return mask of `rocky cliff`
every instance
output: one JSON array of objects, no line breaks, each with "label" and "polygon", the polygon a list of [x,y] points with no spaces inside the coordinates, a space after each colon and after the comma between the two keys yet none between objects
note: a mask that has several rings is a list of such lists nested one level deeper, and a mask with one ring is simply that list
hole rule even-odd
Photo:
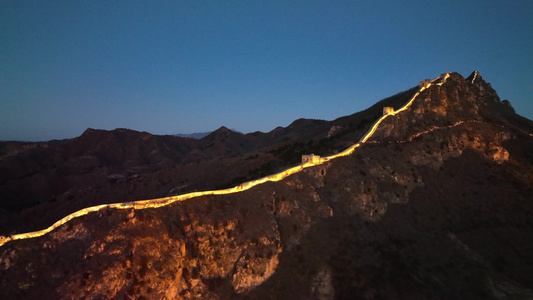
[{"label": "rocky cliff", "polygon": [[533,223],[530,217],[533,212],[533,125],[505,108],[508,104],[500,100],[493,88],[476,73],[465,79],[459,74],[451,73],[420,93],[406,110],[383,120],[372,137],[352,154],[306,169],[279,182],[268,182],[239,193],[195,198],[155,209],[135,210],[104,209],[73,220],[44,236],[9,242],[0,247],[0,298],[5,299],[70,299],[77,298],[116,299],[488,299],[533,299]]}]

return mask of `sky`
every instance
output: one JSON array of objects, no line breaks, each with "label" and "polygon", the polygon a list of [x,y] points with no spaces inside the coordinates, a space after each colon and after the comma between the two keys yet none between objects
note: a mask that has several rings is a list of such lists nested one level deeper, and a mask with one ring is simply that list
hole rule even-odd
[{"label": "sky", "polygon": [[453,71],[467,76],[476,69],[496,89],[501,99],[508,99],[519,114],[533,120],[533,0],[436,1],[343,1],[202,1],[156,1],[0,0],[0,140],[42,141],[78,137],[88,128],[106,129],[125,128],[159,134],[206,132],[225,126],[244,133],[258,131],[268,132],[278,126],[287,126],[298,117],[331,120],[363,110],[382,99],[415,86],[419,81]]}]

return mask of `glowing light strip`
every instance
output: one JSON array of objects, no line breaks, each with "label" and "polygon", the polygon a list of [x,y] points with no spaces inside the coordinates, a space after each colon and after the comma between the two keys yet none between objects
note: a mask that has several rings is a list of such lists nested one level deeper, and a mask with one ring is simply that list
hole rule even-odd
[{"label": "glowing light strip", "polygon": [[[162,198],[119,203],[98,205],[82,209],[67,216],[61,219],[46,229],[27,233],[16,234],[9,236],[0,236],[0,247],[9,241],[33,238],[42,236],[50,232],[73,219],[107,208],[122,209],[138,209],[159,208],[176,202],[207,195],[217,195],[230,194],[244,191],[266,182],[277,182],[291,175],[299,172],[306,168],[322,164],[339,157],[351,155],[355,150],[369,139],[375,132],[382,121],[386,118],[397,114],[408,109],[419,94],[433,84],[441,86],[449,76],[447,72],[443,78],[438,77],[430,82],[427,87],[421,87],[412,97],[408,103],[401,108],[393,112],[389,112],[376,121],[367,133],[361,138],[359,142],[351,146],[342,152],[327,157],[321,158],[319,162],[308,162],[288,169],[279,173],[261,178],[257,180],[246,182],[232,188],[218,190],[195,192],[174,196]],[[442,79],[440,83],[435,83],[438,79]]]},{"label": "glowing light strip", "polygon": [[478,71],[474,71],[474,76],[472,80],[472,83],[474,83],[474,82],[477,77],[479,73]]}]

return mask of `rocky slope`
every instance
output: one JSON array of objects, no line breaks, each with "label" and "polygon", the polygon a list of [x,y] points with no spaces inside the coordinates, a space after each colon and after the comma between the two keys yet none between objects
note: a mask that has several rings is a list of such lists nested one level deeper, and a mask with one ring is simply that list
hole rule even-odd
[{"label": "rocky slope", "polygon": [[466,79],[453,72],[441,86],[433,85],[421,93],[407,110],[384,120],[372,138],[353,154],[307,169],[278,182],[269,182],[240,193],[215,196],[205,196],[155,209],[137,210],[102,210],[71,221],[47,235],[38,238],[8,242],[0,248],[0,299],[71,298],[119,299],[509,299],[533,299],[533,223],[530,217],[533,212],[533,142],[531,121],[520,119],[477,73]]}]

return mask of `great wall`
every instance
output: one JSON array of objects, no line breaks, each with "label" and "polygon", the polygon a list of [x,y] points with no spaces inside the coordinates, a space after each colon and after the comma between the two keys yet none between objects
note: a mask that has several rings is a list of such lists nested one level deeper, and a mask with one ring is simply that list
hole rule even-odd
[{"label": "great wall", "polygon": [[[134,209],[138,210],[142,209],[157,208],[169,205],[175,202],[182,201],[206,195],[217,195],[230,194],[244,191],[266,182],[276,182],[310,167],[319,165],[339,157],[351,155],[354,151],[368,140],[375,132],[383,120],[390,116],[394,116],[403,111],[408,109],[421,92],[433,85],[439,86],[443,84],[450,75],[445,73],[440,76],[432,80],[426,80],[420,83],[419,89],[404,106],[397,110],[389,109],[384,110],[384,114],[374,123],[370,129],[360,140],[360,141],[341,152],[327,157],[320,157],[320,159],[313,159],[294,167],[292,167],[279,173],[264,177],[257,180],[246,182],[232,188],[218,190],[195,192],[174,196],[156,199],[145,200],[99,205],[85,208],[68,215],[47,228],[42,230],[37,231],[6,236],[0,236],[0,247],[10,241],[34,238],[42,236],[54,230],[64,224],[76,218],[104,209]],[[472,83],[476,79],[477,73],[476,70]]]}]

